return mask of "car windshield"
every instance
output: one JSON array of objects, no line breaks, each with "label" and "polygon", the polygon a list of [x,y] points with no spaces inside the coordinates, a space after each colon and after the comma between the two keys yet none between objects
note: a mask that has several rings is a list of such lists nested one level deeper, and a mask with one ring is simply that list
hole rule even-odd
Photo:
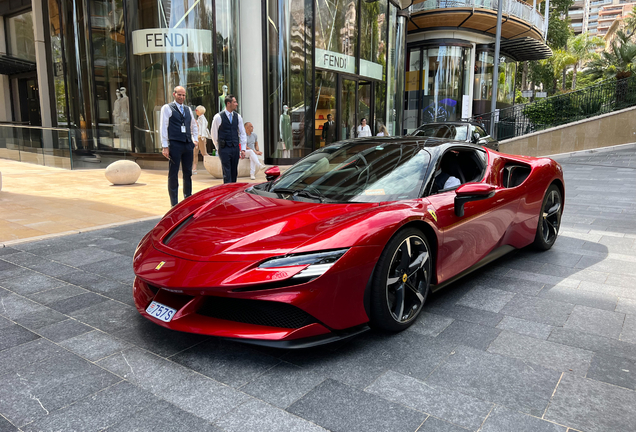
[{"label": "car windshield", "polygon": [[411,135],[416,136],[432,137],[443,138],[462,141],[466,141],[468,136],[468,125],[440,124],[429,124],[422,126],[412,133]]},{"label": "car windshield", "polygon": [[419,198],[431,155],[421,146],[378,141],[374,142],[353,142],[338,143],[321,149],[307,156],[289,169],[278,180],[267,186],[266,191],[280,195],[284,193],[286,197],[298,197],[316,199],[323,202],[379,202]]}]

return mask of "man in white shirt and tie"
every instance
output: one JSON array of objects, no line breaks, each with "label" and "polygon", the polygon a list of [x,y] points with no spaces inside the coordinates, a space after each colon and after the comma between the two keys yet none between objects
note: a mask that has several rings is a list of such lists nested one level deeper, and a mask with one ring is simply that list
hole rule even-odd
[{"label": "man in white shirt and tie", "polygon": [[332,143],[336,140],[336,128],[334,123],[332,119],[332,114],[327,114],[327,122],[324,123],[322,133],[322,137],[325,141],[325,145],[328,145]]},{"label": "man in white shirt and tie", "polygon": [[173,92],[174,102],[162,106],[160,127],[162,143],[162,153],[169,161],[168,189],[172,207],[178,203],[178,192],[179,186],[178,179],[179,165],[182,164],[183,180],[183,189],[184,199],[192,195],[192,179],[193,152],[198,136],[198,128],[197,123],[190,107],[184,106],[186,94],[185,88],[181,86],[176,86]]},{"label": "man in white shirt and tie", "polygon": [[238,107],[238,103],[235,96],[231,95],[226,95],[224,100],[226,108],[222,111],[214,116],[211,127],[211,133],[212,139],[218,151],[222,166],[223,176],[224,183],[232,183],[237,181],[239,159],[245,158],[247,138],[242,117],[235,111]]}]

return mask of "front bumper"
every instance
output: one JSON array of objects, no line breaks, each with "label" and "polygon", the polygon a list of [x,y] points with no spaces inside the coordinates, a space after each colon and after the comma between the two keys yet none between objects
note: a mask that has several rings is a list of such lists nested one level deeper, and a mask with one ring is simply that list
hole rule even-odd
[{"label": "front bumper", "polygon": [[[307,283],[275,287],[270,284],[237,285],[226,282],[236,275],[254,266],[254,262],[197,262],[174,257],[157,250],[148,242],[135,256],[134,300],[139,313],[157,324],[174,330],[242,340],[249,343],[287,348],[298,348],[326,343],[352,336],[366,330],[369,319],[364,307],[364,293],[379,253],[374,247],[353,247],[343,256],[323,275]],[[150,316],[145,310],[153,300],[177,310],[173,318],[167,323]],[[157,269],[158,262],[166,263]]]}]

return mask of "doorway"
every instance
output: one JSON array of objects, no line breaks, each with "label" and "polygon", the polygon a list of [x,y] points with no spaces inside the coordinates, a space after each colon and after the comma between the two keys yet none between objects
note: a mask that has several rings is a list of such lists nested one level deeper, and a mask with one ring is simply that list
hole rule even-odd
[{"label": "doorway", "polygon": [[20,121],[31,126],[41,126],[42,124],[40,108],[40,102],[38,84],[36,75],[31,77],[18,78],[18,89],[20,113]]},{"label": "doorway", "polygon": [[330,71],[316,70],[315,124],[314,143],[314,150],[336,141],[355,138],[357,134],[357,128],[362,118],[366,119],[373,135],[377,134],[374,118],[375,82],[366,80]]}]

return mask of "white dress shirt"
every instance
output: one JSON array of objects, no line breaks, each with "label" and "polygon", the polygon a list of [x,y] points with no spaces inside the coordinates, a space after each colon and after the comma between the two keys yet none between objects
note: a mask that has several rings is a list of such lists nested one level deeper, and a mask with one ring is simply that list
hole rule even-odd
[{"label": "white dress shirt", "polygon": [[[161,119],[160,128],[162,144],[163,148],[169,147],[168,126],[170,117],[172,116],[173,111],[169,104],[165,104],[161,110]],[[184,106],[175,102],[175,104],[179,110],[183,109],[187,109],[190,111],[191,121],[190,130],[193,144],[197,145],[198,141],[198,126],[194,116],[190,107]]]},{"label": "white dress shirt", "polygon": [[198,139],[205,138],[210,138],[210,136],[208,128],[208,122],[205,116],[206,115],[201,115],[197,118],[198,130],[199,134]]},{"label": "white dress shirt", "polygon": [[238,116],[238,125],[240,148],[242,151],[246,150],[247,137],[242,117],[235,111],[230,114],[227,110],[223,110],[222,112],[217,114],[214,116],[210,131],[213,142],[218,151],[219,150],[218,141],[218,131],[222,123],[221,114],[224,111],[229,121],[231,116]]},{"label": "white dress shirt", "polygon": [[365,125],[364,127],[360,126],[357,127],[358,138],[359,137],[367,137],[372,136],[371,131],[369,125]]}]

